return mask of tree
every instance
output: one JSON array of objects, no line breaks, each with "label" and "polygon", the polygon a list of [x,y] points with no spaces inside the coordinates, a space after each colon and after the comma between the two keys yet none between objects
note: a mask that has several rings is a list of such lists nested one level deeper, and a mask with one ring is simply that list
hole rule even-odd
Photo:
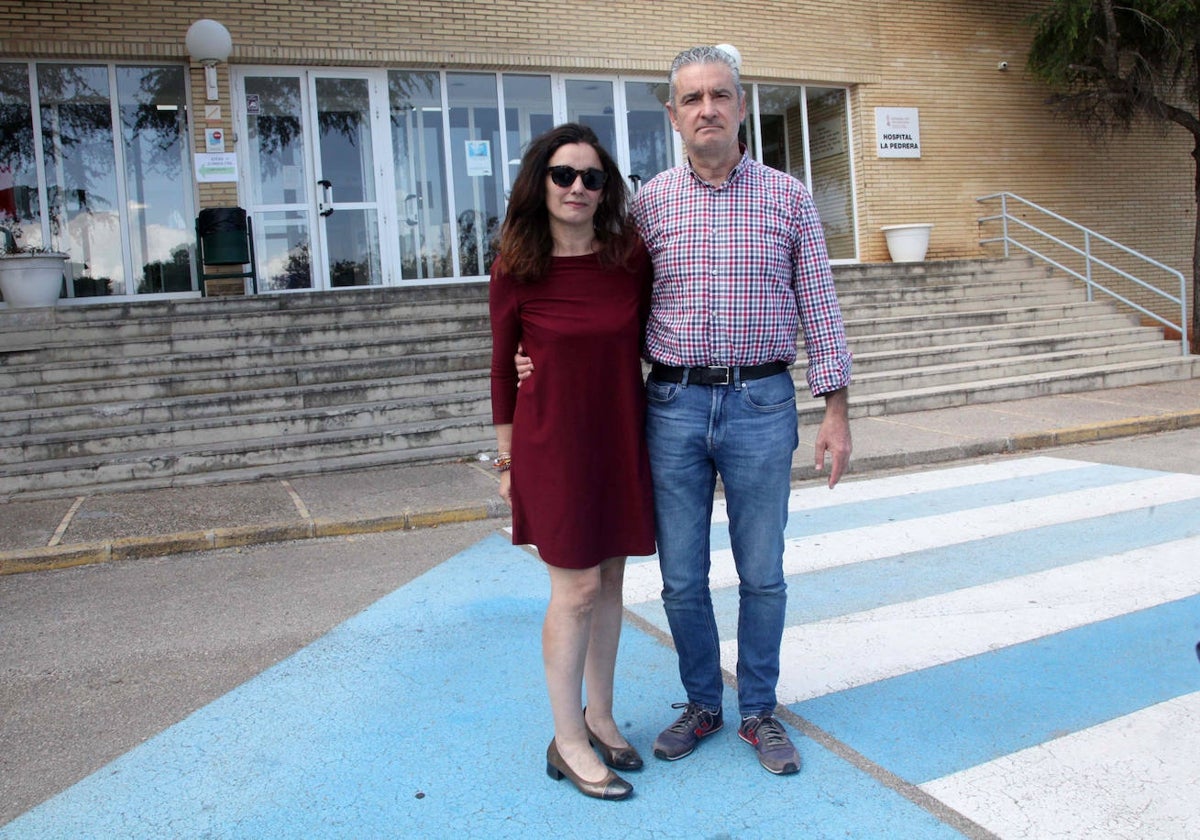
[{"label": "tree", "polygon": [[1035,29],[1027,65],[1034,77],[1055,89],[1047,103],[1058,113],[1099,138],[1143,120],[1161,124],[1166,131],[1173,123],[1192,133],[1197,213],[1193,250],[1190,340],[1192,353],[1200,353],[1200,4],[1195,0],[1126,0],[1118,5],[1111,0],[1056,0],[1029,20]]}]

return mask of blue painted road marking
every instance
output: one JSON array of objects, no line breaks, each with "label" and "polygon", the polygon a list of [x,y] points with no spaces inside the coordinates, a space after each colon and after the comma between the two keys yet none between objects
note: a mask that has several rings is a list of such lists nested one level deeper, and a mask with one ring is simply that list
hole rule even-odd
[{"label": "blue painted road marking", "polygon": [[[582,798],[565,781],[554,783],[545,774],[544,752],[552,732],[540,660],[540,626],[549,584],[539,561],[496,535],[374,604],[321,639],[1,829],[3,840],[94,837],[349,838],[561,838],[606,836],[671,838],[778,837],[781,825],[794,837],[880,837],[900,826],[905,838],[954,838],[962,835],[820,746],[806,745],[802,776],[780,780],[762,771],[730,725],[691,757],[671,764],[651,760],[645,771],[630,775],[637,792],[629,802],[609,803]],[[679,696],[674,653],[651,636],[626,626],[618,665],[618,713],[630,740],[646,753]]]},{"label": "blue painted road marking", "polygon": [[[1032,457],[802,490],[794,494],[789,611],[780,699],[822,742],[799,738],[806,765],[798,777],[776,778],[762,771],[730,725],[682,762],[655,762],[630,777],[637,794],[627,803],[597,803],[544,776],[544,752],[551,733],[540,662],[540,626],[549,584],[538,560],[497,534],[381,600],[313,644],[1,829],[1,840],[80,837],[768,837],[937,838],[989,833],[999,837],[1200,837],[1200,817],[1193,804],[1200,747],[1200,672],[1192,651],[1200,632],[1200,478]],[[674,654],[659,636],[626,624],[618,666],[618,715],[631,741],[646,754],[680,696]],[[665,628],[652,559],[630,563],[627,606],[655,628]],[[720,626],[736,625],[736,583],[713,591]],[[724,631],[726,667],[736,658],[736,642]],[[720,525],[714,529],[714,557],[728,548]]]}]

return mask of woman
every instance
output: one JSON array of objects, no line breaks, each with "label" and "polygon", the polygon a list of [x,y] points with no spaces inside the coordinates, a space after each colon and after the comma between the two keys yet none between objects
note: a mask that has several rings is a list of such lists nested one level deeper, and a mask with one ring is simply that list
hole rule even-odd
[{"label": "woman", "polygon": [[[551,593],[542,632],[543,657],[555,734],[547,750],[547,773],[556,780],[566,776],[585,796],[624,800],[633,787],[610,769],[637,770],[643,761],[618,730],[612,714],[614,670],[622,619],[622,583],[626,556],[654,553],[652,494],[643,431],[645,405],[640,362],[641,334],[648,308],[652,270],[645,249],[626,215],[627,190],[616,165],[590,128],[566,123],[533,140],[523,158],[499,238],[499,255],[491,273],[490,302],[493,337],[491,388],[502,496],[513,508],[513,544],[535,544],[550,573]],[[534,357],[547,360],[518,391],[513,359],[519,344]],[[582,707],[583,683],[587,683],[587,708]]]}]

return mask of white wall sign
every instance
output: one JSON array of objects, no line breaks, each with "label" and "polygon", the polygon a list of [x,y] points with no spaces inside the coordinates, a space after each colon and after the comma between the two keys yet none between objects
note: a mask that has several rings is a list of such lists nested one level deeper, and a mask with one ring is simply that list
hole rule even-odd
[{"label": "white wall sign", "polygon": [[918,108],[908,108],[876,107],[875,116],[877,143],[877,157],[882,158],[921,158]]},{"label": "white wall sign", "polygon": [[225,153],[224,130],[216,127],[215,129],[205,129],[206,145],[206,153]]},{"label": "white wall sign", "polygon": [[236,153],[223,153],[217,154],[199,153],[194,155],[195,174],[197,183],[207,183],[236,182],[238,179]]}]

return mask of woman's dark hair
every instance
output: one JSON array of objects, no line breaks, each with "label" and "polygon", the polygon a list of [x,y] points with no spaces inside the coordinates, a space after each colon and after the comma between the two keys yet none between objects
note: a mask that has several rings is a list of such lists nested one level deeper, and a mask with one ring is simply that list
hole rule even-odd
[{"label": "woman's dark hair", "polygon": [[635,247],[638,237],[627,215],[627,187],[619,169],[592,129],[578,123],[566,123],[553,128],[531,141],[522,158],[520,169],[511,191],[506,216],[498,237],[499,263],[518,282],[535,282],[546,275],[550,266],[553,248],[546,199],[546,183],[550,159],[561,146],[581,143],[593,146],[607,177],[593,221],[599,248],[598,255],[602,263],[609,265],[624,265]]}]

